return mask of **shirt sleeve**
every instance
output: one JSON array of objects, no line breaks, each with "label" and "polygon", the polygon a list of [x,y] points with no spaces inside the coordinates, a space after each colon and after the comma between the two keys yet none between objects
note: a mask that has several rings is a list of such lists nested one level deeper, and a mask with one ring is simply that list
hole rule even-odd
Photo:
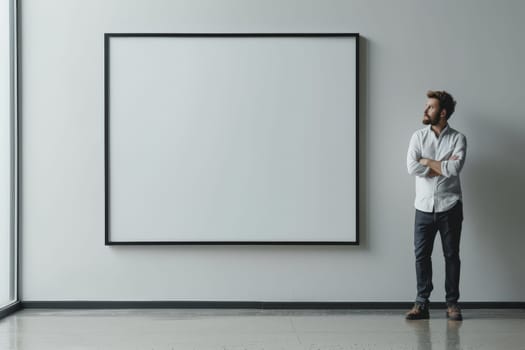
[{"label": "shirt sleeve", "polygon": [[451,160],[443,160],[441,163],[441,171],[443,176],[446,177],[458,176],[463,167],[465,161],[467,145],[466,138],[464,135],[460,134],[455,144],[451,157],[456,157],[459,159]]},{"label": "shirt sleeve", "polygon": [[421,177],[426,177],[430,170],[430,168],[422,165],[418,161],[422,158],[421,153],[420,144],[417,132],[412,135],[410,142],[407,154],[407,169],[409,174]]}]

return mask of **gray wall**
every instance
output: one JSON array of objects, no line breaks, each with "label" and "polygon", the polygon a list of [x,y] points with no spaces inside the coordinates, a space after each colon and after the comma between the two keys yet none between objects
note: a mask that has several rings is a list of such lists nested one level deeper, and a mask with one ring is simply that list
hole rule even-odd
[{"label": "gray wall", "polygon": [[[525,165],[521,152],[525,147],[524,89],[525,45],[522,36],[525,25],[520,19],[525,10],[525,2],[508,0],[504,1],[361,1],[137,1],[110,0],[78,1],[55,0],[22,0],[23,103],[22,296],[24,300],[234,300],[283,301],[409,301],[414,299],[415,283],[412,240],[414,181],[406,172],[405,158],[410,134],[420,127],[426,89],[448,89],[458,100],[457,110],[450,123],[468,136],[469,146],[463,177],[465,216],[462,244],[462,301],[525,301],[523,246],[525,242],[521,214]],[[355,247],[317,246],[210,246],[104,247],[103,32],[359,32],[363,36],[361,62],[361,245]],[[435,270],[433,302],[444,300],[442,250],[437,239],[434,262]]]}]

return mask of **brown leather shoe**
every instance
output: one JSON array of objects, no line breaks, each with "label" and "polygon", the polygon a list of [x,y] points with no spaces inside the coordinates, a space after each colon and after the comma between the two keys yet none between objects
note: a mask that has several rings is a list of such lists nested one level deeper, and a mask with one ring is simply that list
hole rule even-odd
[{"label": "brown leather shoe", "polygon": [[429,319],[429,311],[428,307],[420,304],[416,303],[410,311],[406,313],[406,320],[416,320]]},{"label": "brown leather shoe", "polygon": [[461,321],[463,320],[461,310],[457,304],[452,304],[447,307],[447,311],[446,314],[448,319],[454,321]]}]

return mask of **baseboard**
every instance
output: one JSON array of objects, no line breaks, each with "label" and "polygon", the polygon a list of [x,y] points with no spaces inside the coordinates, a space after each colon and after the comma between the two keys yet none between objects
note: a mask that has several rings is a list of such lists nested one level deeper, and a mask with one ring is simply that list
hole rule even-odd
[{"label": "baseboard", "polygon": [[16,312],[21,309],[22,309],[22,303],[18,301],[1,309],[0,310],[0,320]]},{"label": "baseboard", "polygon": [[[339,310],[351,309],[359,310],[404,309],[410,308],[413,304],[412,302],[269,302],[247,301],[23,301],[20,307],[30,309],[42,308],[49,309],[271,309],[275,310],[282,309],[295,310],[326,309]],[[461,302],[460,304],[463,309],[525,309],[525,302]],[[445,308],[446,306],[444,302],[431,302],[430,308]]]}]

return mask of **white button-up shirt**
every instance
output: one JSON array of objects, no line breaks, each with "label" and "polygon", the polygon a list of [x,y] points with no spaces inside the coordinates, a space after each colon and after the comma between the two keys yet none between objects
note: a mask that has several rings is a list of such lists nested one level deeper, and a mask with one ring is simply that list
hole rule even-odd
[{"label": "white button-up shirt", "polygon": [[[458,200],[462,200],[462,194],[459,175],[465,161],[467,143],[464,135],[447,125],[437,138],[430,125],[415,132],[412,136],[409,145],[407,156],[407,163],[408,173],[416,176],[416,187],[415,208],[421,211],[428,212],[441,212],[446,211],[452,208]],[[430,168],[419,163],[420,158],[433,159],[431,160],[441,161],[441,176],[429,177]],[[451,159],[454,156],[459,159]]]}]

